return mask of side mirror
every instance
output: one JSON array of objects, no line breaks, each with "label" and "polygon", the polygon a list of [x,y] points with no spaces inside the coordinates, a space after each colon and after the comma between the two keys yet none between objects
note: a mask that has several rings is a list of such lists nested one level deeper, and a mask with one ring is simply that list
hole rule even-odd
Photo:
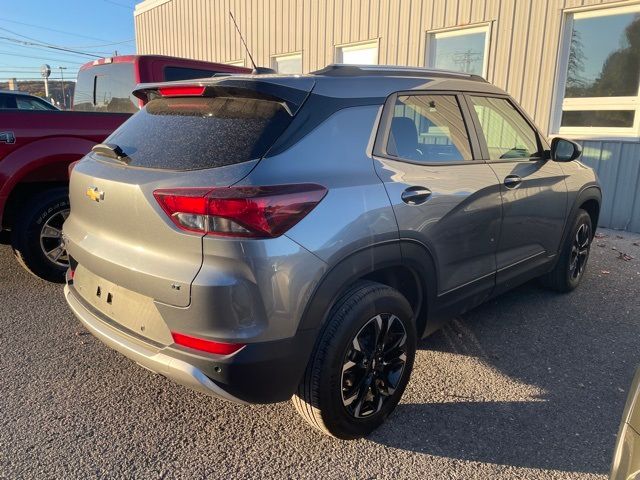
[{"label": "side mirror", "polygon": [[550,157],[553,161],[562,162],[570,162],[580,157],[582,153],[582,149],[580,145],[575,142],[558,137],[552,138],[551,145]]}]

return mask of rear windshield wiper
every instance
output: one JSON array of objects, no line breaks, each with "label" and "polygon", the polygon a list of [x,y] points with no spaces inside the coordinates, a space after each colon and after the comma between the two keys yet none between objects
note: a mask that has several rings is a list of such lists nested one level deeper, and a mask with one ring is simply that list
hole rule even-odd
[{"label": "rear windshield wiper", "polygon": [[96,145],[92,148],[92,152],[110,158],[120,161],[124,163],[129,163],[130,157],[124,152],[120,146],[113,144],[102,143]]}]

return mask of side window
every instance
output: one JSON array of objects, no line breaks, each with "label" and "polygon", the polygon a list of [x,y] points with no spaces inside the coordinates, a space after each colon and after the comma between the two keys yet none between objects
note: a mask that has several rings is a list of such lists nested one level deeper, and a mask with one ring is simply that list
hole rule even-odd
[{"label": "side window", "polygon": [[480,127],[488,148],[490,160],[519,159],[527,159],[541,155],[537,133],[508,99],[503,98],[472,96],[470,98],[480,123]]},{"label": "side window", "polygon": [[13,109],[17,108],[16,97],[15,95],[0,95],[0,108],[3,109]]},{"label": "side window", "polygon": [[45,105],[41,104],[38,100],[27,97],[18,97],[16,100],[18,109],[25,110],[48,110]]},{"label": "side window", "polygon": [[394,108],[386,150],[388,155],[409,160],[427,163],[440,163],[469,161],[473,159],[468,135],[457,98],[453,95],[426,95],[404,95],[398,96]]}]

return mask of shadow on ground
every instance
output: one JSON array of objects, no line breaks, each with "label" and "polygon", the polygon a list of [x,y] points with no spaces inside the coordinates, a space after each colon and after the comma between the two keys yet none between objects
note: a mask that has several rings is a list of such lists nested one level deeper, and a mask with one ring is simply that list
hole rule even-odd
[{"label": "shadow on ground", "polygon": [[525,400],[492,401],[492,385],[486,385],[487,395],[460,396],[452,390],[445,402],[400,404],[391,422],[370,440],[400,449],[465,460],[523,467],[579,472],[607,473],[627,389],[640,358],[637,339],[640,328],[638,292],[639,278],[633,283],[613,282],[599,274],[596,263],[580,289],[566,296],[546,291],[535,282],[521,287],[466,314],[420,344],[420,349],[474,357],[500,375],[537,388],[539,394]]}]

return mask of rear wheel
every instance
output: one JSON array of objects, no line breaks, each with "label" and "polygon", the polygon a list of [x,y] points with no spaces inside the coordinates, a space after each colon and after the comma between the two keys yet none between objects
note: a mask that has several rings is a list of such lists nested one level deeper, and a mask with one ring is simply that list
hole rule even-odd
[{"label": "rear wheel", "polygon": [[371,282],[362,282],[349,292],[334,309],[319,340],[304,377],[293,400],[296,409],[307,422],[324,433],[343,439],[351,439],[366,436],[381,424],[396,407],[408,382],[414,361],[416,345],[416,335],[411,307],[405,298],[397,291],[387,286]]},{"label": "rear wheel", "polygon": [[65,272],[68,267],[69,259],[62,242],[62,226],[69,214],[70,208],[67,190],[62,188],[49,190],[38,195],[26,204],[16,216],[12,230],[11,241],[14,253],[19,263],[31,273],[46,280],[54,282],[63,282]]},{"label": "rear wheel", "polygon": [[543,285],[560,292],[569,292],[576,288],[579,284],[585,272],[590,252],[591,243],[593,238],[593,233],[591,219],[590,215],[585,211],[580,209],[576,215],[569,235],[565,241],[557,263],[553,270],[542,278]]}]

